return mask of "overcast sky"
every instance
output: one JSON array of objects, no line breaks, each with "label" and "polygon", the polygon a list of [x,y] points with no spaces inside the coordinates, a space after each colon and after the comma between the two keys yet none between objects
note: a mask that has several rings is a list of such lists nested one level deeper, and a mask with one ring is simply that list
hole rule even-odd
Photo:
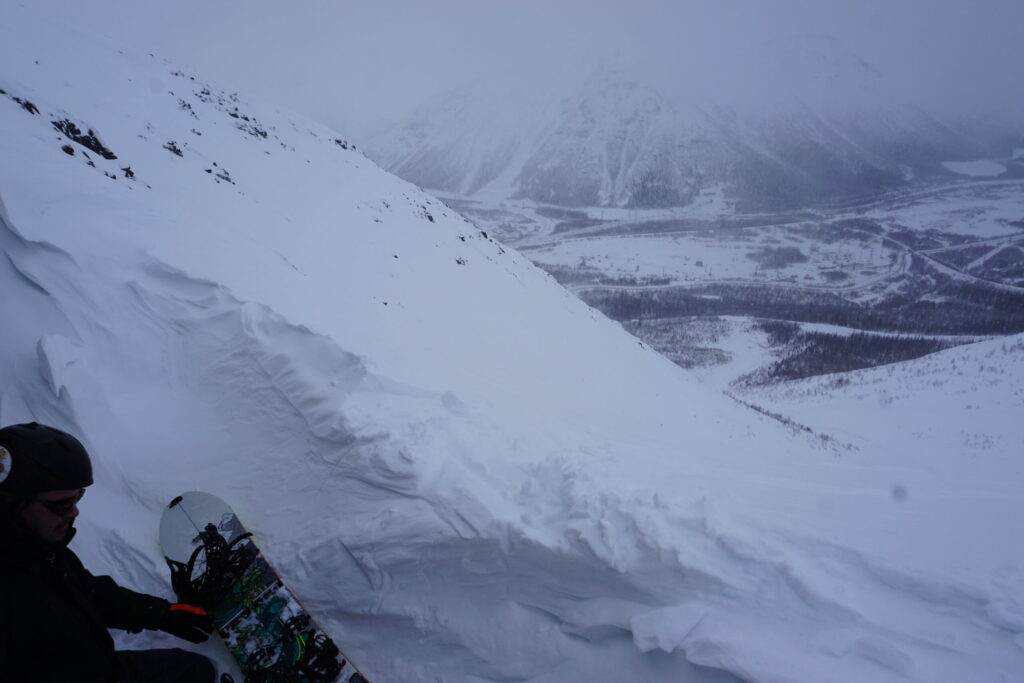
[{"label": "overcast sky", "polygon": [[374,120],[401,120],[426,97],[480,78],[541,82],[557,76],[563,84],[597,62],[639,69],[668,90],[718,93],[725,98],[767,87],[818,88],[823,84],[810,80],[802,46],[826,46],[852,65],[864,61],[857,77],[875,73],[879,85],[947,114],[981,111],[1024,121],[1024,0],[479,0],[88,0],[17,0],[135,49],[164,55],[227,88],[275,101],[346,131],[358,131]]}]

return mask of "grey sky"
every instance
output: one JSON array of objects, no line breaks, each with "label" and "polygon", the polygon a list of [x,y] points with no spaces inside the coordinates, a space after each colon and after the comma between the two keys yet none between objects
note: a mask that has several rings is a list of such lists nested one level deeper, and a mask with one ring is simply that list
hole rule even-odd
[{"label": "grey sky", "polygon": [[603,61],[638,69],[668,90],[757,99],[760,89],[840,87],[856,95],[856,86],[808,80],[808,72],[829,68],[809,64],[800,48],[828,41],[841,55],[855,54],[879,71],[878,85],[946,114],[983,112],[1024,121],[1024,3],[1020,0],[532,0],[387,0],[342,2],[338,0],[90,0],[18,0],[137,49],[158,52],[228,87],[282,103],[341,129],[358,130],[375,119],[400,119],[425,97],[481,77],[510,79],[521,83],[583,73],[588,65]]}]

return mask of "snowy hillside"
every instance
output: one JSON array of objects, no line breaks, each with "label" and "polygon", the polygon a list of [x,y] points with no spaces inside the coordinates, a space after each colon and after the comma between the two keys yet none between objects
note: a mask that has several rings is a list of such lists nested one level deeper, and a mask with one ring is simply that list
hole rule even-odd
[{"label": "snowy hillside", "polygon": [[[951,574],[970,574],[978,565],[989,564],[999,577],[994,585],[1006,596],[1020,599],[1022,571],[1005,553],[1005,539],[1018,533],[1024,465],[1020,457],[1020,434],[1005,429],[1019,417],[1024,406],[1024,334],[938,352],[917,360],[872,369],[820,377],[744,392],[743,400],[772,411],[822,434],[845,435],[856,448],[859,465],[875,471],[890,471],[893,497],[908,508],[898,524],[916,525],[913,517],[926,516],[931,520],[930,528],[889,528],[886,532],[893,547],[889,555],[900,553],[906,534],[934,534],[933,556],[918,556],[914,559],[945,567]],[[841,519],[840,500],[823,501],[823,512]],[[970,520],[983,513],[991,522],[985,529],[977,529]],[[1017,610],[1005,616],[1008,622],[1019,622],[1024,615]],[[957,419],[936,419],[935,415],[956,415]]]},{"label": "snowy hillside", "polygon": [[[556,93],[540,87],[521,93],[484,81],[439,95],[423,105],[405,125],[371,136],[365,142],[371,156],[386,168],[424,188],[476,199],[525,199],[564,206],[655,207],[688,205],[704,190],[724,186],[732,199],[749,208],[787,208],[899,186],[962,171],[941,162],[972,161],[986,154],[1007,156],[1021,131],[946,124],[920,108],[888,93],[877,70],[833,41],[818,37],[794,42],[760,66],[756,92],[738,94],[727,76],[711,90],[691,90],[678,83],[652,85],[623,71],[600,67],[586,80]],[[803,86],[799,94],[776,83],[781,74]],[[683,89],[683,96],[665,92],[671,86]]]},{"label": "snowy hillside", "polygon": [[[168,575],[156,544],[160,510],[178,492],[202,488],[229,500],[304,603],[375,683],[425,681],[1011,681],[1024,667],[1024,553],[1014,541],[1021,472],[1012,452],[1023,436],[1018,420],[992,421],[993,464],[963,478],[958,443],[940,444],[918,480],[903,470],[870,467],[914,443],[869,442],[853,427],[800,429],[702,384],[586,306],[533,266],[418,189],[376,167],[339,134],[267,105],[256,103],[148,54],[131,54],[6,2],[0,6],[0,160],[0,423],[41,420],[79,434],[95,457],[97,482],[83,499],[74,548],[91,569],[141,590],[169,595]],[[944,535],[932,515],[944,501],[958,501],[958,534]],[[985,365],[1017,363],[1020,345],[978,350],[995,354]],[[963,422],[959,400],[937,401],[936,420]],[[999,377],[1008,401],[1021,400],[1020,372]],[[147,634],[121,640],[132,647],[179,642]],[[229,668],[227,652],[212,642],[201,649]]]}]

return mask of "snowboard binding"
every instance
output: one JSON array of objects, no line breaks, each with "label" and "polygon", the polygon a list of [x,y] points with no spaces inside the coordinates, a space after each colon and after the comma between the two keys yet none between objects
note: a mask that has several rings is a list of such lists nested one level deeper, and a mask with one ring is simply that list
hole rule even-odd
[{"label": "snowboard binding", "polygon": [[[166,559],[171,572],[172,587],[180,600],[206,608],[212,607],[224,596],[242,575],[255,558],[255,553],[250,544],[242,544],[253,535],[249,533],[241,534],[229,543],[211,522],[196,538],[202,542],[193,551],[188,561],[184,563]],[[201,567],[199,575],[194,576],[197,564]]]}]

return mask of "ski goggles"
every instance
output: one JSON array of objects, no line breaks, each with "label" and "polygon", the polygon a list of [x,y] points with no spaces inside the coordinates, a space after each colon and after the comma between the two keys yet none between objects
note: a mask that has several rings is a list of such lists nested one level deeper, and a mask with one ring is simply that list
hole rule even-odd
[{"label": "ski goggles", "polygon": [[86,489],[80,489],[78,493],[74,496],[62,499],[54,500],[48,500],[36,499],[36,501],[52,513],[59,516],[63,516],[69,513],[82,498]]}]

